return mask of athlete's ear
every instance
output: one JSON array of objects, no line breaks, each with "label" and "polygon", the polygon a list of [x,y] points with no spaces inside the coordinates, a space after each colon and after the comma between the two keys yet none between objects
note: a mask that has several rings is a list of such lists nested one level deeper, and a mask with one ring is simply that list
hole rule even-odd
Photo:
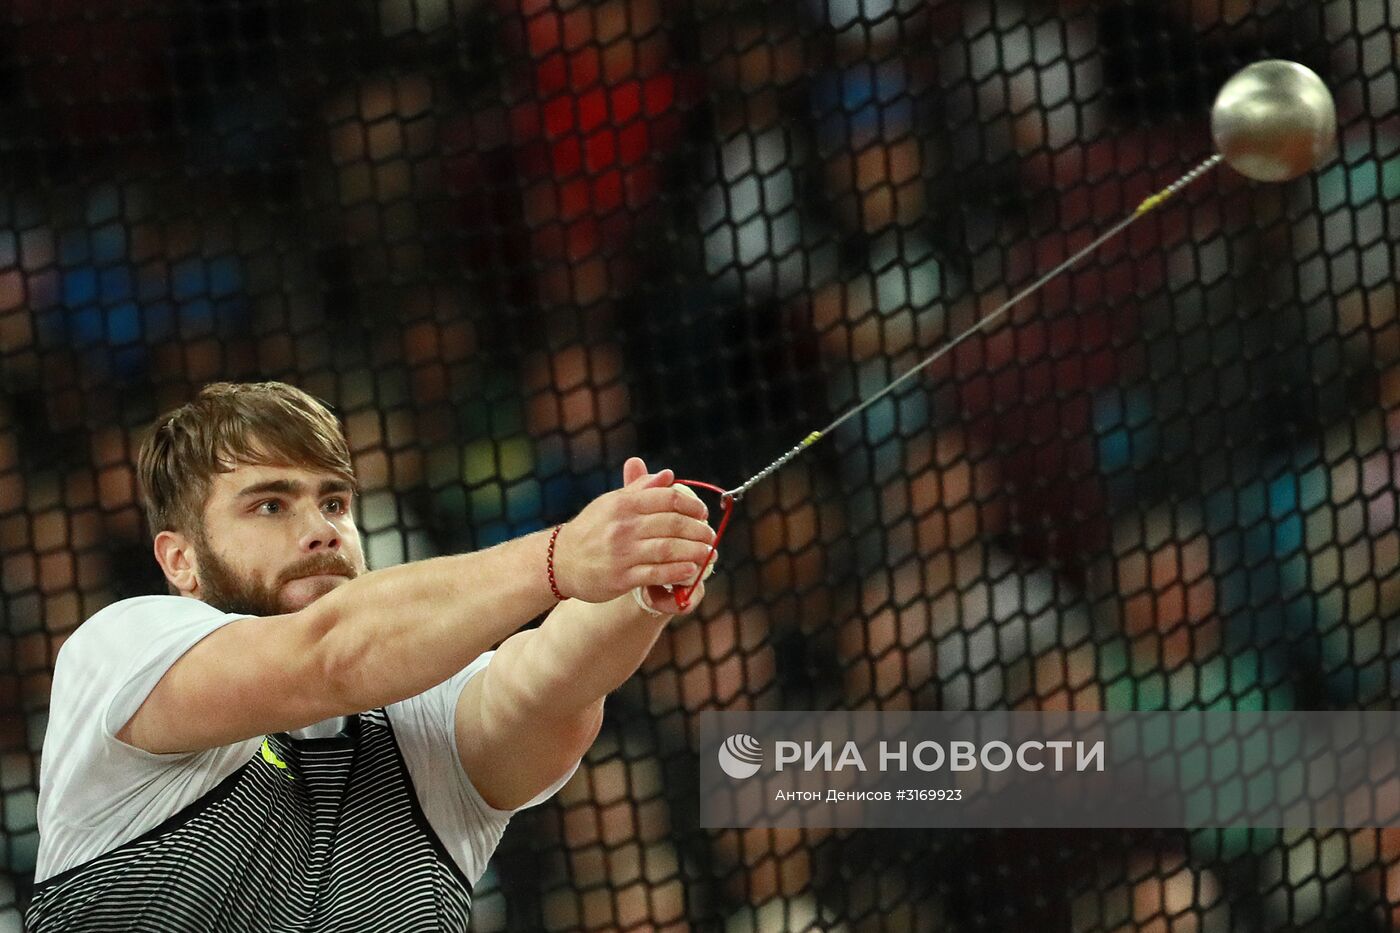
[{"label": "athlete's ear", "polygon": [[198,590],[198,558],[191,540],[180,532],[165,530],[156,535],[154,542],[154,555],[170,585],[181,595],[196,595]]}]

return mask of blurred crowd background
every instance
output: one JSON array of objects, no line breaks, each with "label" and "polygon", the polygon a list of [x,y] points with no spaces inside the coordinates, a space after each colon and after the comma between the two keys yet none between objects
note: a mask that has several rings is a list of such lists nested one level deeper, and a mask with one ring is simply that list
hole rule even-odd
[{"label": "blurred crowd background", "polygon": [[51,665],[66,636],[109,601],[163,590],[135,499],[132,460],[145,425],[213,379],[284,379],[321,396],[344,418],[362,488],[359,514],[372,567],[489,545],[564,520],[619,479],[627,455],[728,488],[920,359],[1211,153],[1208,107],[1227,76],[1258,58],[1288,57],[1314,67],[1336,92],[1343,130],[1337,157],[1298,183],[1258,187],[1223,168],[758,487],[741,505],[704,607],[666,632],[644,668],[611,703],[603,736],[555,802],[517,817],[476,896],[474,930],[1062,930],[1066,931],[1387,930],[1400,921],[1400,831],[1192,832],[702,831],[696,814],[694,720],[699,710],[856,708],[1391,709],[1400,695],[1400,341],[1395,272],[1400,253],[1400,2],[1392,0],[558,0],[0,0],[0,931],[18,930],[37,848],[34,812]]}]

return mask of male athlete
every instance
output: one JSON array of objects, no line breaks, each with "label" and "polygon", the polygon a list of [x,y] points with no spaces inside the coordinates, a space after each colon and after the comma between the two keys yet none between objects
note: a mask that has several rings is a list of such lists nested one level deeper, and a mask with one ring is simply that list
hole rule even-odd
[{"label": "male athlete", "polygon": [[[160,419],[139,453],[138,471],[156,557],[174,594],[125,599],[95,614],[67,640],[56,661],[40,781],[38,867],[27,921],[31,931],[440,931],[466,928],[472,892],[513,811],[545,800],[567,780],[600,728],[604,698],[636,670],[678,606],[666,586],[692,580],[714,537],[700,499],[633,457],[624,468],[624,488],[599,496],[567,524],[486,550],[367,572],[352,508],[355,486],[347,444],[335,416],[309,395],[283,383],[209,385],[193,402]],[[540,628],[516,631],[553,606]]]}]

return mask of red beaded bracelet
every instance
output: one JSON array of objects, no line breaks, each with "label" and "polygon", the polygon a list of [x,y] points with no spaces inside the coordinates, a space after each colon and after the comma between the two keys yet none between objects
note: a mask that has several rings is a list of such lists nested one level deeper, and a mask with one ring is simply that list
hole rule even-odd
[{"label": "red beaded bracelet", "polygon": [[550,538],[547,555],[547,576],[552,593],[556,599],[562,602],[567,598],[559,590],[556,579],[554,565],[554,556],[557,537],[562,528],[562,524],[555,527]]}]

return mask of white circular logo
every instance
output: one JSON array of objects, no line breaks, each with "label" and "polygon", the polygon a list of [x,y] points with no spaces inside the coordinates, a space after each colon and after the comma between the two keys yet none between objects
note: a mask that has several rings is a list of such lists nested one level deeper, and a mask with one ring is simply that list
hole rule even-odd
[{"label": "white circular logo", "polygon": [[760,769],[763,759],[761,744],[751,736],[742,733],[730,736],[721,746],[718,752],[719,763],[723,771],[732,778],[739,779],[751,777]]}]

